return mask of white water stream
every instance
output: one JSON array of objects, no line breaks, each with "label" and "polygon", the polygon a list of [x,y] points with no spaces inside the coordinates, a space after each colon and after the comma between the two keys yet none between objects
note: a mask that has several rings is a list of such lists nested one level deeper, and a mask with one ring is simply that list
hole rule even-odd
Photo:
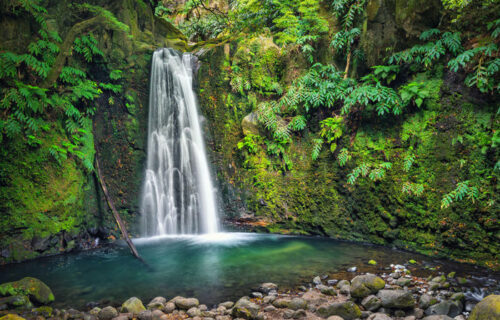
[{"label": "white water stream", "polygon": [[205,146],[199,119],[197,99],[193,90],[193,69],[196,63],[196,58],[189,54],[181,54],[171,49],[163,48],[153,53],[150,93],[146,176],[144,181],[141,207],[142,219],[142,236],[153,236],[187,234],[214,233],[218,231],[217,213],[214,188],[212,182],[205,150]]}]

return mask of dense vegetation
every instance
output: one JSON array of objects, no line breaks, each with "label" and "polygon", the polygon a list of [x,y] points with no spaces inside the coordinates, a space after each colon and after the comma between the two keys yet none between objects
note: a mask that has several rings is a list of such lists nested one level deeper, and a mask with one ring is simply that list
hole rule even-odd
[{"label": "dense vegetation", "polygon": [[[184,38],[169,23],[183,32],[202,61],[199,82],[202,112],[207,116],[212,148],[227,215],[254,212],[268,231],[314,234],[400,246],[432,254],[441,254],[498,268],[500,233],[498,211],[499,148],[500,38],[500,4],[489,0],[398,1],[342,0],[128,1],[126,5],[96,1],[77,1],[56,9],[74,16],[70,27],[67,20],[54,27],[54,5],[47,1],[11,0],[2,5],[1,15],[15,20],[21,16],[30,17],[30,30],[22,46],[0,46],[0,127],[2,148],[1,209],[7,214],[0,224],[0,247],[13,249],[13,238],[26,240],[92,229],[100,222],[85,223],[88,212],[82,203],[93,189],[94,136],[111,150],[103,152],[114,195],[120,199],[122,213],[132,223],[137,215],[137,182],[129,187],[126,179],[141,180],[144,134],[148,63],[159,29],[143,27],[153,21],[163,21],[164,43],[184,49]],[[30,185],[29,192],[35,193],[50,180],[65,181],[71,175],[75,190],[60,197],[58,206],[78,205],[75,211],[53,208],[54,199],[45,193],[37,202],[25,197],[27,190],[18,185]],[[139,11],[148,18],[134,23]],[[23,153],[29,159],[23,164],[16,159]],[[50,161],[50,176],[43,172]],[[67,177],[56,176],[61,167]],[[100,201],[89,206],[95,211]]]}]

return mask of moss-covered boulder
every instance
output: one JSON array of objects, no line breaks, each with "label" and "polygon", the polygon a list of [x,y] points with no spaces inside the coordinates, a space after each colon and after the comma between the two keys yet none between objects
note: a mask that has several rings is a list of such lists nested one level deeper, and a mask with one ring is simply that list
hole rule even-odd
[{"label": "moss-covered boulder", "polygon": [[371,294],[376,294],[377,292],[385,287],[385,281],[381,278],[372,274],[363,275],[357,276],[351,281],[351,288],[350,292],[353,297],[359,298],[363,298],[368,296]]},{"label": "moss-covered boulder", "polygon": [[381,301],[383,307],[387,308],[391,308],[402,309],[411,308],[415,306],[415,300],[412,295],[411,291],[397,290],[380,290],[377,296]]},{"label": "moss-covered boulder", "polygon": [[132,297],[123,303],[121,308],[121,312],[124,313],[131,313],[135,315],[137,315],[141,312],[146,310],[141,300],[136,297]]},{"label": "moss-covered boulder", "polygon": [[0,320],[25,320],[24,318],[18,315],[14,314],[8,314],[2,317],[0,317]]},{"label": "moss-covered boulder", "polygon": [[0,285],[0,295],[5,296],[14,296],[19,295],[28,296],[34,301],[41,304],[47,304],[54,301],[55,298],[50,288],[44,283],[40,280],[35,278],[27,277],[17,281],[5,283]]},{"label": "moss-covered boulder", "polygon": [[320,306],[317,311],[318,315],[324,318],[335,315],[342,317],[345,320],[352,320],[358,318],[360,318],[362,314],[361,311],[357,305],[351,301],[335,303]]},{"label": "moss-covered boulder", "polygon": [[237,301],[232,310],[232,315],[237,318],[250,319],[256,319],[258,314],[260,307],[246,298],[241,298],[241,299]]},{"label": "moss-covered boulder", "polygon": [[489,320],[500,319],[500,295],[489,295],[477,304],[472,311],[469,320]]}]

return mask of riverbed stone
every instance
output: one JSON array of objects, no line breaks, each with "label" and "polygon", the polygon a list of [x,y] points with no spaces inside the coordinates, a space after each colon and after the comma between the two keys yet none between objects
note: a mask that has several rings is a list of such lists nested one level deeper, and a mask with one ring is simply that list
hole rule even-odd
[{"label": "riverbed stone", "polygon": [[147,309],[163,309],[166,302],[166,299],[163,297],[156,297],[150,301],[147,306]]},{"label": "riverbed stone", "polygon": [[151,312],[152,320],[158,320],[162,319],[165,315],[165,313],[160,310],[156,309]]},{"label": "riverbed stone", "polygon": [[273,283],[269,282],[267,283],[263,283],[257,288],[259,289],[255,290],[265,294],[269,294],[269,292],[273,290],[277,290],[279,286]]},{"label": "riverbed stone", "polygon": [[361,275],[357,276],[351,281],[351,285],[350,292],[351,296],[358,298],[363,298],[371,294],[377,293],[377,292],[385,287],[385,281],[381,278],[375,275],[371,274],[367,274],[365,275]]},{"label": "riverbed stone", "polygon": [[288,308],[293,310],[295,311],[301,309],[306,309],[307,305],[307,304],[306,300],[296,297],[298,298],[293,298],[288,304]]},{"label": "riverbed stone", "polygon": [[355,303],[351,301],[344,302],[338,302],[329,304],[325,304],[321,306],[317,309],[317,314],[325,318],[334,315],[340,316],[345,320],[352,320],[361,317],[361,311]]},{"label": "riverbed stone", "polygon": [[255,319],[259,313],[260,307],[256,304],[252,302],[247,298],[243,298],[239,299],[235,304],[232,310],[232,314],[234,317],[246,319]]},{"label": "riverbed stone", "polygon": [[30,277],[26,277],[18,281],[16,281],[5,283],[0,285],[0,296],[12,296],[21,295],[28,296],[35,302],[42,304],[47,304],[54,301],[55,298],[50,288],[44,283],[40,280],[36,278]]},{"label": "riverbed stone", "polygon": [[172,313],[176,308],[176,306],[174,302],[167,302],[164,306],[162,310],[163,312],[168,313]]},{"label": "riverbed stone", "polygon": [[111,306],[108,306],[104,308],[98,313],[98,319],[101,320],[110,320],[118,316],[118,312],[115,308]]},{"label": "riverbed stone", "polygon": [[16,314],[7,314],[7,315],[0,317],[0,320],[25,320],[24,318]]},{"label": "riverbed stone", "polygon": [[276,296],[272,295],[267,295],[269,296],[265,296],[263,299],[263,303],[266,304],[272,303],[275,299],[276,301]]},{"label": "riverbed stone", "polygon": [[322,283],[322,281],[320,277],[318,276],[317,276],[313,278],[313,284],[317,285],[321,285]]},{"label": "riverbed stone", "polygon": [[299,309],[294,312],[292,317],[295,319],[302,319],[306,317],[307,315],[306,311],[303,309]]},{"label": "riverbed stone", "polygon": [[270,306],[266,306],[263,310],[266,312],[271,312],[276,310],[277,308],[272,305],[268,305]]},{"label": "riverbed stone", "polygon": [[289,319],[293,317],[294,313],[294,311],[290,309],[285,309],[283,312],[283,316],[285,319]]},{"label": "riverbed stone", "polygon": [[10,296],[2,298],[0,298],[0,310],[5,310],[10,308],[8,307],[15,309],[28,309],[32,307],[32,305],[28,297],[23,295],[13,295],[15,296]]},{"label": "riverbed stone", "polygon": [[193,307],[189,309],[188,309],[186,313],[191,317],[198,317],[202,315],[202,313],[198,308],[194,307]]},{"label": "riverbed stone", "polygon": [[97,307],[95,307],[89,311],[89,315],[90,314],[97,317],[99,313],[101,310],[101,308]]},{"label": "riverbed stone", "polygon": [[144,310],[137,315],[137,319],[140,320],[151,320],[153,319],[152,312],[151,310]]},{"label": "riverbed stone", "polygon": [[438,301],[435,297],[434,297],[428,294],[422,294],[420,297],[419,304],[420,308],[425,309],[439,302]]},{"label": "riverbed stone", "polygon": [[374,313],[368,317],[368,320],[392,320],[392,318],[386,314],[384,313]]},{"label": "riverbed stone", "polygon": [[454,319],[446,315],[430,315],[432,316],[427,316],[421,319],[424,320],[452,320]]},{"label": "riverbed stone", "polygon": [[342,317],[335,315],[328,317],[327,320],[344,320]]},{"label": "riverbed stone", "polygon": [[377,296],[381,301],[383,307],[390,308],[402,309],[409,308],[413,308],[415,305],[415,301],[411,293],[412,292],[401,290],[380,290],[377,295]]},{"label": "riverbed stone", "polygon": [[400,278],[396,281],[396,283],[397,285],[403,287],[410,285],[412,282],[412,280],[410,278],[402,277]]},{"label": "riverbed stone", "polygon": [[198,299],[194,298],[179,298],[175,300],[175,304],[179,309],[188,310],[191,308],[196,307],[200,304],[199,303]]},{"label": "riverbed stone", "polygon": [[500,319],[500,295],[489,295],[477,304],[472,311],[470,315],[469,320],[481,320]]},{"label": "riverbed stone", "polygon": [[361,304],[366,310],[370,311],[374,311],[380,308],[382,304],[380,299],[374,295],[369,295],[362,300]]},{"label": "riverbed stone", "polygon": [[425,314],[429,316],[430,315],[447,315],[451,317],[455,317],[461,313],[463,309],[463,304],[459,301],[443,301],[429,307],[425,310]]},{"label": "riverbed stone", "polygon": [[284,298],[279,298],[275,300],[271,303],[277,308],[288,308],[291,301],[291,300]]},{"label": "riverbed stone", "polygon": [[226,308],[227,309],[229,309],[233,307],[234,303],[235,302],[229,301],[225,301],[227,302],[220,303],[219,306],[222,306]]},{"label": "riverbed stone", "polygon": [[138,314],[146,309],[140,299],[136,297],[132,297],[126,301],[122,304],[121,311],[123,313],[131,313],[135,315],[139,315]]}]

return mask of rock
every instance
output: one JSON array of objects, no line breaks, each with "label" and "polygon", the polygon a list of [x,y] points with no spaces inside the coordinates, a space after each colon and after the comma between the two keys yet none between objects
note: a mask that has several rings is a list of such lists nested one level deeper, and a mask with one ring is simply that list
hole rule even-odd
[{"label": "rock", "polygon": [[140,312],[137,317],[138,320],[151,320],[153,319],[151,310],[145,310],[141,312]]},{"label": "rock", "polygon": [[264,283],[259,286],[259,288],[255,291],[257,291],[261,292],[265,294],[269,294],[269,292],[273,290],[277,290],[278,288],[278,286],[276,284],[272,283]]},{"label": "rock", "polygon": [[440,285],[440,283],[431,281],[432,282],[427,283],[429,284],[429,288],[430,290],[434,290],[439,289]]},{"label": "rock", "polygon": [[141,300],[136,297],[132,297],[126,301],[122,304],[121,311],[121,312],[126,313],[131,313],[134,315],[138,315],[138,314],[146,309],[143,304]]},{"label": "rock", "polygon": [[114,318],[118,316],[118,311],[114,308],[110,306],[108,306],[104,308],[97,314],[99,320],[109,320]]},{"label": "rock", "polygon": [[270,305],[264,308],[265,313],[266,312],[271,312],[276,310],[276,307],[272,306],[274,305]]},{"label": "rock", "polygon": [[148,309],[163,309],[166,302],[166,299],[163,297],[156,297],[150,301],[147,306]]},{"label": "rock", "polygon": [[349,295],[350,293],[351,288],[350,285],[343,285],[342,287],[341,285],[339,292],[340,290],[340,293],[345,295]]},{"label": "rock", "polygon": [[260,292],[252,292],[251,296],[255,298],[262,298],[263,296],[264,295]]},{"label": "rock", "polygon": [[434,282],[441,283],[446,281],[446,278],[443,274],[442,276],[438,276],[433,278],[431,281],[432,282]]},{"label": "rock", "polygon": [[472,311],[470,315],[469,320],[481,320],[500,319],[500,295],[489,295],[477,304]]},{"label": "rock", "polygon": [[374,260],[369,260],[368,263],[370,265],[377,265],[377,262]]},{"label": "rock", "polygon": [[317,276],[313,278],[313,284],[317,285],[321,285],[322,283],[321,278],[318,276]]},{"label": "rock", "polygon": [[392,274],[391,272],[389,276],[395,279],[399,279],[401,276],[402,275],[398,272],[393,272]]},{"label": "rock", "polygon": [[468,282],[466,278],[460,277],[458,277],[457,280],[458,284],[463,285],[467,284],[467,282]]},{"label": "rock", "polygon": [[0,317],[0,320],[25,320],[25,319],[19,316],[20,315],[12,314],[7,314],[7,315]]},{"label": "rock", "polygon": [[396,283],[397,285],[403,287],[410,285],[412,282],[412,280],[408,278],[402,277],[400,278],[396,281]]},{"label": "rock", "polygon": [[380,308],[382,304],[380,299],[374,295],[369,295],[362,300],[361,304],[366,310],[370,311],[374,311]]},{"label": "rock", "polygon": [[300,298],[293,298],[288,304],[288,308],[293,310],[306,309],[307,305],[307,303],[304,299]]},{"label": "rock", "polygon": [[384,313],[374,313],[368,317],[368,320],[392,320],[392,318],[386,314]]},{"label": "rock", "polygon": [[327,283],[328,286],[333,286],[337,284],[338,282],[338,280],[334,279],[330,279],[332,280],[328,280]]},{"label": "rock", "polygon": [[465,297],[464,293],[460,292],[456,292],[458,293],[454,293],[450,298],[451,300],[456,301],[464,301]]},{"label": "rock", "polygon": [[252,112],[244,117],[241,123],[242,129],[244,135],[254,134],[255,135],[259,135],[259,127],[258,116],[256,112]]},{"label": "rock", "polygon": [[459,315],[453,318],[455,320],[466,320],[465,316],[463,315]]},{"label": "rock", "polygon": [[346,280],[342,280],[337,283],[337,288],[339,288],[339,290],[342,286],[346,285],[349,285],[350,287],[350,282]]},{"label": "rock", "polygon": [[416,319],[420,319],[424,317],[424,310],[420,308],[415,308],[412,314],[413,315],[414,315]]},{"label": "rock", "polygon": [[306,311],[302,309],[299,309],[294,312],[292,317],[295,319],[302,319],[306,317],[307,315]]},{"label": "rock", "polygon": [[293,317],[294,313],[294,311],[289,309],[285,309],[283,313],[283,317],[286,319],[289,319]]},{"label": "rock", "polygon": [[449,279],[453,279],[455,276],[456,274],[457,273],[453,271],[453,272],[448,273],[447,278]]},{"label": "rock", "polygon": [[281,298],[277,298],[279,299],[275,299],[272,303],[276,308],[288,308],[291,301],[289,299]]},{"label": "rock", "polygon": [[417,263],[414,259],[410,259],[408,262],[411,264],[416,264]]},{"label": "rock", "polygon": [[152,318],[152,320],[159,320],[166,316],[165,313],[164,313],[160,310],[153,310],[151,314]]},{"label": "rock", "polygon": [[191,308],[196,307],[200,304],[199,303],[198,299],[194,298],[182,298],[182,297],[175,300],[175,305],[180,309],[187,310]]},{"label": "rock", "polygon": [[425,309],[426,309],[430,306],[435,304],[439,301],[434,297],[432,296],[427,294],[423,294],[420,298],[419,303],[420,308]]},{"label": "rock", "polygon": [[430,315],[447,315],[451,317],[454,317],[458,315],[462,312],[463,306],[461,302],[457,301],[443,301],[429,307],[425,310],[425,314],[429,316]]},{"label": "rock", "polygon": [[172,313],[176,308],[176,307],[175,303],[171,302],[167,302],[162,310],[166,313]]},{"label": "rock", "polygon": [[371,274],[356,276],[351,282],[350,294],[354,297],[359,298],[363,298],[371,294],[374,294],[385,287],[385,281],[379,277],[375,275]]},{"label": "rock", "polygon": [[229,301],[225,301],[227,302],[220,303],[219,306],[222,306],[226,308],[227,309],[229,309],[233,307],[234,303],[235,302]]},{"label": "rock", "polygon": [[404,317],[405,317],[406,313],[402,310],[395,310],[394,315],[399,318]]},{"label": "rock", "polygon": [[404,317],[404,319],[402,320],[416,320],[416,317],[413,315],[408,316]]},{"label": "rock", "polygon": [[344,320],[342,317],[335,315],[328,317],[327,320]]},{"label": "rock", "polygon": [[252,302],[246,298],[240,298],[235,304],[232,310],[232,314],[234,317],[246,319],[254,319],[256,318],[258,314],[260,309],[258,305]]},{"label": "rock", "polygon": [[263,299],[263,303],[266,304],[272,303],[275,299],[276,301],[276,296],[265,296]]},{"label": "rock", "polygon": [[13,295],[15,296],[10,296],[2,298],[0,298],[0,304],[1,310],[5,310],[10,308],[15,309],[29,309],[33,306],[32,305],[28,297],[23,295]]},{"label": "rock", "polygon": [[47,304],[55,300],[54,296],[50,288],[44,283],[38,279],[30,277],[26,277],[18,281],[11,282],[5,283],[0,285],[0,296],[14,296],[19,295],[28,296],[34,301],[41,304]]},{"label": "rock", "polygon": [[337,295],[337,293],[335,289],[333,287],[329,286],[322,285],[318,285],[317,287],[320,291],[323,294],[333,296]]},{"label": "rock", "polygon": [[190,317],[194,317],[193,318],[198,316],[198,317],[202,315],[202,313],[198,308],[194,307],[193,307],[188,310],[187,309],[187,313]]},{"label": "rock", "polygon": [[208,307],[204,304],[200,304],[198,307],[199,310],[202,311],[207,311],[208,309]]},{"label": "rock", "polygon": [[355,267],[351,267],[346,270],[349,272],[356,272],[357,271],[357,267],[353,266]]},{"label": "rock", "polygon": [[325,318],[332,315],[336,315],[341,317],[346,320],[352,320],[361,317],[361,311],[357,305],[351,301],[345,302],[339,302],[320,306],[317,310],[317,314]]},{"label": "rock", "polygon": [[[113,320],[130,320],[133,318],[129,318],[129,316],[124,314],[120,314],[119,316],[112,319]],[[81,318],[79,317],[77,318],[69,318],[72,319],[76,319]]]},{"label": "rock", "polygon": [[97,317],[99,313],[101,310],[101,308],[97,307],[95,307],[89,311],[89,315],[90,314]]},{"label": "rock", "polygon": [[415,301],[411,293],[412,292],[401,290],[380,290],[377,295],[377,296],[381,301],[383,307],[390,308],[413,308],[415,305]]},{"label": "rock", "polygon": [[433,316],[428,316],[423,318],[422,320],[452,320],[454,319],[446,315],[431,315]]}]

